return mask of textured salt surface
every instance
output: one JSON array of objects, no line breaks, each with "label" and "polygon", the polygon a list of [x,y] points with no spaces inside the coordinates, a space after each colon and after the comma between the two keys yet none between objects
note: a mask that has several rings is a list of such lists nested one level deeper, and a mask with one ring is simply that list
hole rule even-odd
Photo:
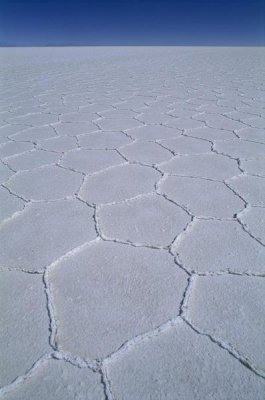
[{"label": "textured salt surface", "polygon": [[265,142],[264,49],[260,48],[119,48],[7,48],[1,50],[1,73],[4,78],[1,84],[0,117],[0,230],[1,252],[0,258],[1,328],[0,397],[4,399],[59,400],[192,400],[263,400],[265,396],[265,300]]}]

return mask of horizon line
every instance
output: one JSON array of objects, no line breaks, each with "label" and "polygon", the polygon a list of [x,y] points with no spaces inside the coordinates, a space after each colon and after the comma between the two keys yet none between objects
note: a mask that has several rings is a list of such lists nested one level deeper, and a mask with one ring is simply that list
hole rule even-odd
[{"label": "horizon line", "polygon": [[73,44],[67,43],[69,44],[29,44],[25,45],[13,44],[0,44],[0,48],[13,47],[23,48],[24,47],[265,47],[265,43],[263,44],[229,44],[225,43],[221,44],[202,44],[204,43],[198,44]]}]

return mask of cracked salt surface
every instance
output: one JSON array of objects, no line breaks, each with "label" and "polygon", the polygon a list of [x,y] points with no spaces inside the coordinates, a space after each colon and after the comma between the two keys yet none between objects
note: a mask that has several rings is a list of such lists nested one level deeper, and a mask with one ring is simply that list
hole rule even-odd
[{"label": "cracked salt surface", "polygon": [[0,101],[0,242],[1,329],[0,398],[4,400],[39,399],[144,400],[191,400],[263,400],[265,396],[264,314],[265,242],[265,113],[263,48],[97,48],[2,48],[1,72],[5,77],[1,89],[3,95]]},{"label": "cracked salt surface", "polygon": [[[187,281],[187,275],[181,270],[176,268],[173,258],[168,253],[153,249],[135,248],[122,244],[100,241],[88,245],[78,253],[60,262],[48,270],[48,278],[51,283],[51,292],[54,300],[55,312],[60,320],[56,339],[60,349],[88,359],[103,358],[116,350],[126,341],[141,333],[151,330],[172,318],[177,314],[176,305],[180,303]],[[64,274],[60,274],[63,268]]]}]

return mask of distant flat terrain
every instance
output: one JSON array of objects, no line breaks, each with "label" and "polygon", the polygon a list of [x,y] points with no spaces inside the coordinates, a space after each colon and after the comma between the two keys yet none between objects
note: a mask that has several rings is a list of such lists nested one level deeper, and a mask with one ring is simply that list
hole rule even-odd
[{"label": "distant flat terrain", "polygon": [[0,318],[1,331],[0,344],[0,399],[8,400],[265,400],[265,78],[265,48],[156,47],[49,47],[45,48],[1,48],[0,149],[0,291],[1,295]]}]

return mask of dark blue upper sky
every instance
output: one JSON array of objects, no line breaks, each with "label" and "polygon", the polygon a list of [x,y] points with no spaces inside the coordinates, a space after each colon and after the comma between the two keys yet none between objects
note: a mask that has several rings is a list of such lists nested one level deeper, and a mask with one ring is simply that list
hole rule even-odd
[{"label": "dark blue upper sky", "polygon": [[265,45],[265,0],[101,0],[0,0],[0,45]]}]

